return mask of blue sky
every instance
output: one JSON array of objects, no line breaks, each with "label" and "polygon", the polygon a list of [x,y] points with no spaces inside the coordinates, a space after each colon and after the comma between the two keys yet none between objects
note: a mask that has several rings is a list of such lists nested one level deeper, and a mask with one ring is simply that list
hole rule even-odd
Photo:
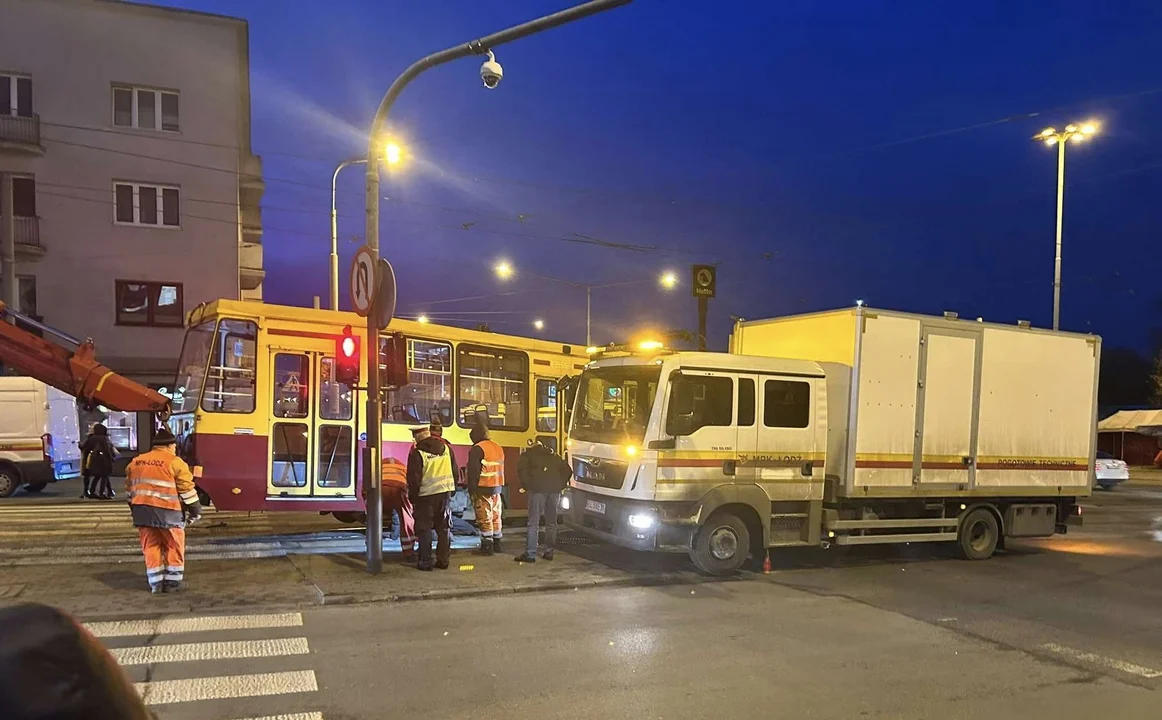
[{"label": "blue sky", "polygon": [[[1029,139],[1044,126],[1091,118],[1102,121],[1102,136],[1067,153],[1062,328],[1103,334],[1108,344],[1145,348],[1158,317],[1162,159],[1162,5],[1149,2],[862,2],[636,0],[633,5],[497,49],[506,77],[495,92],[481,88],[477,60],[468,59],[425,73],[404,92],[391,122],[414,156],[406,170],[384,180],[381,241],[399,276],[401,312],[441,311],[462,321],[488,320],[497,331],[532,334],[531,318],[544,317],[547,337],[580,342],[584,336],[584,293],[525,277],[502,286],[490,272],[500,256],[531,272],[589,284],[642,279],[642,284],[594,293],[595,340],[623,339],[645,328],[694,328],[695,312],[687,277],[692,262],[718,262],[720,295],[711,306],[711,344],[723,348],[731,315],[756,318],[845,306],[860,298],[893,309],[1049,325],[1051,314],[1056,153]],[[327,296],[329,177],[337,161],[362,152],[371,115],[391,80],[414,59],[569,4],[554,0],[400,2],[396,0],[183,0],[173,5],[247,18],[251,33],[253,145],[265,162],[264,235],[268,301],[308,305],[313,295]],[[363,232],[362,173],[352,169],[341,180],[339,197],[342,276]],[[633,252],[562,241],[577,234],[657,249]],[[648,281],[664,268],[678,269],[687,285],[666,295]],[[432,302],[516,290],[519,294],[462,303]]]}]

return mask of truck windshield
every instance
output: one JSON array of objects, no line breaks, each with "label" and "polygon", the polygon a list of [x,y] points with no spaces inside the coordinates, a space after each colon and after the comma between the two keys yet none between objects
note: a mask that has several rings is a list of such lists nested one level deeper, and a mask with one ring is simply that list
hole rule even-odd
[{"label": "truck windshield", "polygon": [[650,365],[593,368],[585,370],[579,378],[570,436],[580,441],[610,443],[640,443],[643,439],[660,377],[660,366]]},{"label": "truck windshield", "polygon": [[215,321],[212,320],[189,328],[186,333],[179,361],[173,392],[172,413],[192,412],[197,409],[205,379],[207,364],[214,335]]}]

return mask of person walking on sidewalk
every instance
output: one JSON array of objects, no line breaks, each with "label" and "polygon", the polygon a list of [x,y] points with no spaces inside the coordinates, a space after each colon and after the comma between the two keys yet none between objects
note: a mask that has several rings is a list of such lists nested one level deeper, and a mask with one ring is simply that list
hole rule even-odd
[{"label": "person walking on sidewalk", "polygon": [[481,553],[488,556],[501,551],[502,531],[502,504],[501,495],[504,485],[504,452],[502,447],[490,439],[486,425],[479,419],[469,434],[474,446],[469,451],[466,467],[469,491],[478,530],[481,536]]},{"label": "person walking on sidewalk", "polygon": [[568,484],[573,473],[568,463],[539,441],[522,454],[518,462],[518,477],[522,487],[528,493],[528,525],[525,552],[514,559],[519,562],[536,562],[538,549],[538,526],[543,515],[545,522],[545,549],[542,557],[546,560],[553,561],[557,530],[557,513],[560,494]]},{"label": "person walking on sidewalk", "polygon": [[168,428],[163,427],[154,433],[151,450],[134,458],[127,467],[126,491],[134,525],[138,528],[151,593],[174,592],[182,589],[184,578],[185,532],[186,517],[192,523],[200,518],[202,510],[189,466],[175,454],[176,439]]},{"label": "person walking on sidewalk", "polygon": [[[452,470],[453,466],[448,448],[440,438],[432,436],[429,427],[413,428],[413,436],[416,442],[409,454],[407,468],[408,494],[415,511],[415,532],[419,547],[418,569],[428,571],[436,568],[447,569],[450,562],[451,536],[448,503],[455,484]],[[436,532],[436,556],[434,564],[432,557],[432,530]]]},{"label": "person walking on sidewalk", "polygon": [[112,499],[115,495],[109,482],[113,471],[113,461],[117,453],[108,436],[107,426],[99,423],[93,427],[92,432],[81,447],[82,463],[85,485],[82,497]]}]

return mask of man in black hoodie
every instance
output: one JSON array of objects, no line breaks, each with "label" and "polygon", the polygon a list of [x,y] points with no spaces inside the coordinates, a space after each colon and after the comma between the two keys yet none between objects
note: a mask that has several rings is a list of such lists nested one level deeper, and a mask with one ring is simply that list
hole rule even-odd
[{"label": "man in black hoodie", "polygon": [[557,529],[557,513],[559,497],[563,489],[567,486],[572,474],[569,464],[540,442],[536,442],[522,454],[518,462],[518,477],[528,496],[529,509],[526,545],[526,551],[515,558],[518,562],[534,563],[537,559],[538,541],[538,526],[543,513],[545,521],[545,550],[543,556],[545,560],[553,560]]},{"label": "man in black hoodie", "polygon": [[[409,497],[414,507],[416,536],[419,544],[419,556],[418,569],[428,571],[434,568],[445,569],[449,567],[451,546],[450,517],[448,510],[449,499],[455,487],[454,466],[448,446],[441,438],[432,435],[428,426],[413,429],[415,444],[408,455],[407,476]],[[436,535],[436,558],[433,566],[431,532],[434,528]]]}]

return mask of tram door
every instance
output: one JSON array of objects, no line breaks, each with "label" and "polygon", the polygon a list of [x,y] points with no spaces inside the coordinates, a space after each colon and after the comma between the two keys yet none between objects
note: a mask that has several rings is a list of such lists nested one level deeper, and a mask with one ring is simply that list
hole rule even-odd
[{"label": "tram door", "polygon": [[555,452],[560,453],[563,445],[562,436],[562,429],[559,414],[559,404],[558,385],[556,379],[535,377],[536,403],[535,439],[539,442]]},{"label": "tram door", "polygon": [[350,497],[355,495],[355,446],[356,428],[352,387],[335,381],[335,362],[332,343],[324,343],[329,349],[272,348],[270,361],[273,405],[270,418],[269,438],[270,458],[268,484],[268,495],[276,497]]}]

